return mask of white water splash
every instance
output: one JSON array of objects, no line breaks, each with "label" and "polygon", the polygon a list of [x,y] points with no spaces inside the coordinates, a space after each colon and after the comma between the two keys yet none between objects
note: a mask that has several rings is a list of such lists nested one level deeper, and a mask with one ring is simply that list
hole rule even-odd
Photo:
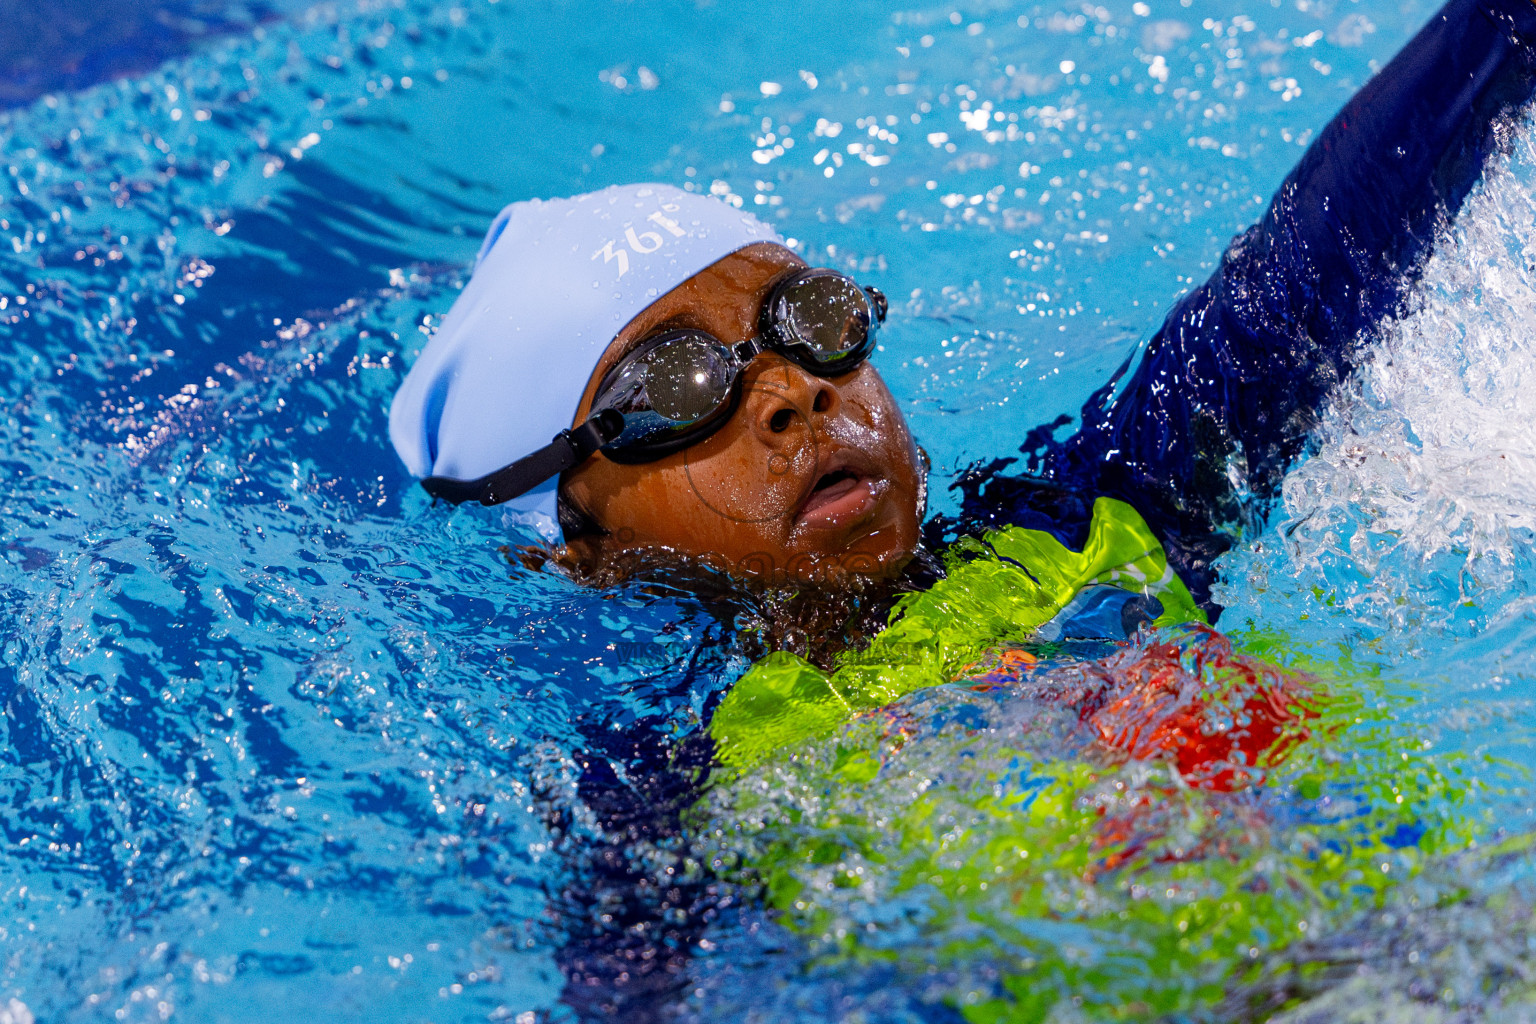
[{"label": "white water splash", "polygon": [[1524,123],[1505,129],[1514,151],[1493,166],[1429,261],[1409,312],[1383,328],[1351,382],[1323,418],[1314,455],[1290,471],[1269,528],[1227,559],[1218,599],[1237,615],[1272,622],[1275,590],[1312,598],[1383,635],[1438,626],[1483,628],[1526,610],[1536,589],[1536,563],[1531,556],[1536,534],[1536,265],[1525,249],[1536,239],[1536,141]]}]

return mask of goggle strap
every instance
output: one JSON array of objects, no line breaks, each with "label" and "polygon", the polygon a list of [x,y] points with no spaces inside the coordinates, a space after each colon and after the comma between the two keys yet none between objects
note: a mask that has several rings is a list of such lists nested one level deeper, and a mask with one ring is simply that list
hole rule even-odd
[{"label": "goggle strap", "polygon": [[422,480],[422,486],[433,498],[445,500],[455,505],[472,500],[491,506],[519,497],[551,478],[583,461],[605,444],[617,437],[624,429],[623,415],[608,408],[593,416],[578,428],[560,431],[549,444],[499,470],[474,480],[464,480],[435,476]]}]

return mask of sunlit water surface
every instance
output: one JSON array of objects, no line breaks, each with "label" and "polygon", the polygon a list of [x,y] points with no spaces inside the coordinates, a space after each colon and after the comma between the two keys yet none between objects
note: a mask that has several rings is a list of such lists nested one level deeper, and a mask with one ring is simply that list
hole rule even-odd
[{"label": "sunlit water surface", "polygon": [[[152,73],[41,100],[2,117],[0,471],[4,530],[0,902],[0,1020],[557,1020],[603,1012],[604,995],[566,986],[590,931],[580,897],[610,821],[593,795],[698,729],[712,699],[745,668],[717,611],[687,596],[584,591],[554,574],[515,571],[499,548],[517,538],[493,510],[432,508],[397,463],[385,436],[388,399],[460,284],[484,226],[504,202],[652,178],[715,194],[769,218],[811,261],[850,269],[894,298],[878,363],[935,463],[934,512],[954,508],[944,481],[968,462],[1012,452],[1029,428],[1075,408],[1152,331],[1180,292],[1204,277],[1330,115],[1431,14],[1431,4],[1177,2],[1050,6],[469,0],[462,4],[347,2],[211,44]],[[1491,838],[1530,831],[1532,808],[1511,772],[1536,763],[1529,723],[1536,672],[1536,352],[1532,349],[1535,151],[1522,140],[1434,259],[1413,312],[1376,339],[1264,531],[1226,558],[1224,629],[1285,635],[1291,647],[1377,673],[1398,704],[1401,729],[1436,753],[1500,757],[1468,812]],[[820,961],[817,945],[720,881],[704,924],[679,928],[680,983],[626,1011],[728,1019],[939,1019],[988,982],[987,963],[927,974]],[[1436,1020],[1474,1019],[1531,972],[1518,898],[1488,910],[1478,887],[1520,887],[1525,862],[1515,856],[1489,875],[1444,865],[1424,899],[1465,892],[1462,912],[1410,922],[1367,977],[1318,997],[1318,1020],[1405,1000]],[[1339,944],[1382,934],[1363,922]]]}]

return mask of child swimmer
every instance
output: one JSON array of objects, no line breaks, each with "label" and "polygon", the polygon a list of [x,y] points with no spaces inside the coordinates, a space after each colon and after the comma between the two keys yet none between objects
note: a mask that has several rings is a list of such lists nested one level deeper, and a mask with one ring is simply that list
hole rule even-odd
[{"label": "child swimmer", "polygon": [[[835,270],[808,268],[767,225],[720,202],[663,185],[628,185],[566,199],[513,203],[491,225],[469,283],[407,376],[391,408],[391,438],[406,465],[436,498],[504,505],[553,540],[562,531],[568,560],[587,569],[638,551],[661,549],[742,576],[794,581],[848,574],[887,579],[906,569],[922,545],[927,461],[870,358],[886,299]],[[1053,440],[1054,424],[1030,434],[1028,476],[1002,475],[1007,459],[964,474],[962,516],[949,533],[1014,525],[1048,536],[1073,555],[1106,536],[1131,535],[1124,566],[1151,550],[1207,606],[1213,560],[1276,491],[1287,466],[1301,452],[1320,405],[1350,371],[1357,341],[1398,311],[1443,218],[1455,214],[1497,144],[1496,125],[1536,93],[1536,10],[1529,0],[1452,0],[1324,129],[1280,187],[1262,220],[1234,240],[1211,279],[1177,303],[1127,379],[1128,363],[1083,406],[1081,429],[1064,441]],[[1106,611],[1102,571],[1056,599],[1057,610],[1103,622],[1133,624],[1162,610],[1154,586],[1121,572]],[[1150,613],[1121,615],[1135,595],[1154,598]]]},{"label": "child swimmer", "polygon": [[[1262,220],[1234,241],[1211,279],[1176,304],[1132,372],[1128,364],[1084,406],[1080,430],[1058,442],[1047,428],[1031,434],[1029,476],[1004,476],[1001,461],[963,475],[960,521],[928,528],[928,542],[986,529],[994,561],[979,556],[905,599],[898,619],[830,674],[782,652],[759,662],[714,706],[701,750],[634,728],[618,755],[610,723],[593,724],[590,787],[613,846],[596,849],[572,906],[626,908],[588,926],[580,913],[558,961],[568,981],[563,1000],[615,1018],[694,989],[687,963],[714,913],[707,882],[687,882],[683,863],[659,885],[629,837],[679,835],[701,792],[697,764],[714,766],[712,817],[727,820],[734,779],[799,755],[862,711],[867,725],[914,688],[956,680],[1006,688],[1041,667],[1009,645],[1020,637],[1124,637],[1149,618],[1166,624],[1197,620],[1208,599],[1212,561],[1274,493],[1327,397],[1349,372],[1358,341],[1398,310],[1443,218],[1455,214],[1497,144],[1496,125],[1536,93],[1536,11],[1527,0],[1453,0],[1325,128],[1281,186]],[[435,497],[500,505],[553,540],[563,533],[569,562],[590,569],[660,548],[747,578],[916,582],[924,541],[925,459],[870,358],[885,300],[834,271],[807,269],[768,226],[719,202],[661,185],[635,185],[562,200],[512,204],[492,224],[467,287],[408,375],[391,409],[391,436],[404,462]],[[1179,771],[1178,793],[1139,805],[1136,813],[1179,815],[1191,792],[1212,793],[1218,810],[1242,809],[1249,766],[1276,763],[1313,725],[1305,685],[1230,649],[1222,637],[1199,628],[1149,645],[1138,642],[1025,707],[1076,711],[1105,748],[1101,761],[1167,756]],[[1157,838],[1159,826],[1108,816],[1052,831],[1015,814],[979,835],[1006,848],[1079,851],[1099,869],[1116,830]],[[850,831],[830,801],[832,825],[814,820],[746,864],[789,865],[774,877],[800,883]],[[1252,676],[1226,693],[1226,707],[1249,723],[1214,731],[1205,669],[1217,662]],[[811,755],[800,765],[816,794],[859,789],[848,773],[877,758],[824,764]],[[1249,966],[1258,937],[1241,926],[1207,941],[1221,962]],[[964,917],[993,924],[963,869],[941,893]],[[1257,921],[1281,947],[1311,903],[1295,899]],[[1035,918],[1037,874],[1023,873],[1001,923]],[[809,900],[808,921],[844,889],[806,886],[807,895],[772,904],[793,922],[796,898]],[[1261,888],[1240,871],[1216,895],[1253,905]],[[1181,961],[1144,972],[1173,986],[1200,966]],[[1168,950],[1200,937],[1167,920]],[[901,823],[882,821],[880,844],[898,846]],[[1345,791],[1397,793],[1370,777]],[[1274,869],[1272,851],[1260,849],[1258,883]],[[601,775],[611,756],[633,783]],[[921,805],[909,834],[927,842]],[[1395,821],[1396,803],[1361,822]],[[1390,854],[1379,845],[1355,844],[1378,862]]]}]

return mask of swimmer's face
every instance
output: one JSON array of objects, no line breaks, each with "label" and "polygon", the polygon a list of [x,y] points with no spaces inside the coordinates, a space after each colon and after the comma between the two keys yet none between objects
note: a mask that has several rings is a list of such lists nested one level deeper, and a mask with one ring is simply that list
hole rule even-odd
[{"label": "swimmer's face", "polygon": [[[896,572],[917,548],[926,486],[917,448],[892,395],[869,361],[841,377],[822,378],[769,351],[756,357],[743,373],[741,404],[724,426],[703,441],[650,463],[624,466],[598,454],[564,476],[562,493],[606,529],[606,536],[578,538],[570,543],[571,553],[588,564],[630,549],[663,548],[698,558],[734,574],[790,581],[821,580],[842,573],[879,576]],[[776,281],[805,264],[786,248],[765,242],[722,259],[657,300],[619,333],[594,371],[574,423],[584,422],[601,378],[627,353],[660,331],[681,327],[703,330],[732,345],[756,335],[761,307]]]}]

